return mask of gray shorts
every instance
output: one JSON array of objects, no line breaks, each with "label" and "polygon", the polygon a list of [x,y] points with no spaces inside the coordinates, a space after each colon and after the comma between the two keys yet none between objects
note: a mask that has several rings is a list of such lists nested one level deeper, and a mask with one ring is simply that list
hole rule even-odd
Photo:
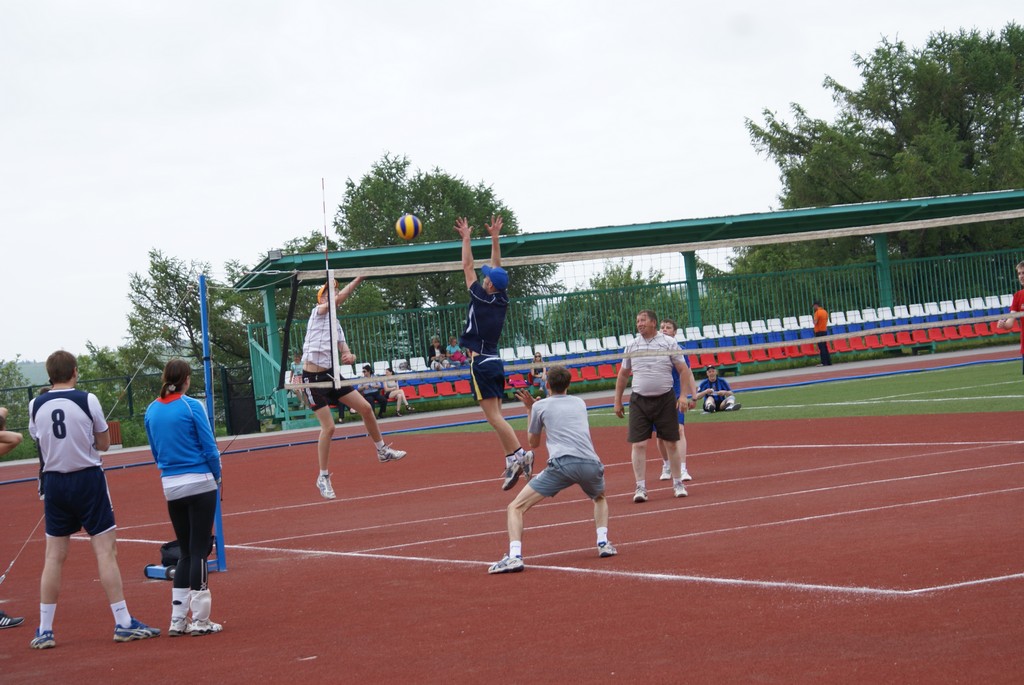
[{"label": "gray shorts", "polygon": [[604,467],[602,463],[589,459],[571,456],[563,456],[548,461],[544,470],[529,482],[529,486],[539,494],[545,497],[552,497],[575,484],[580,486],[589,498],[594,499],[605,493]]}]

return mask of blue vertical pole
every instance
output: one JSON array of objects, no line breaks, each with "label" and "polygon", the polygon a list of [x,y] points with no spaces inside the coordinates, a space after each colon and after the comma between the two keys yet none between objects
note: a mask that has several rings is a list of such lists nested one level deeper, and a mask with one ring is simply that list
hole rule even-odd
[{"label": "blue vertical pole", "polygon": [[[212,370],[209,334],[206,274],[201,274],[199,279],[203,352],[203,364],[206,393],[206,406],[211,429],[215,432]],[[221,497],[218,498],[215,516],[216,559],[208,559],[208,569],[222,571],[226,570],[221,504]]]}]

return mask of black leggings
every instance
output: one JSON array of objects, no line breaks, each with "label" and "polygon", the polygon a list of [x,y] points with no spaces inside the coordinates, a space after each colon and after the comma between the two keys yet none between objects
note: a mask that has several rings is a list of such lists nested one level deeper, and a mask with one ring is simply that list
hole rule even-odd
[{"label": "black leggings", "polygon": [[167,502],[171,522],[180,548],[180,557],[177,564],[173,581],[173,587],[203,590],[207,588],[207,559],[211,551],[211,536],[217,504],[218,490],[206,492]]}]

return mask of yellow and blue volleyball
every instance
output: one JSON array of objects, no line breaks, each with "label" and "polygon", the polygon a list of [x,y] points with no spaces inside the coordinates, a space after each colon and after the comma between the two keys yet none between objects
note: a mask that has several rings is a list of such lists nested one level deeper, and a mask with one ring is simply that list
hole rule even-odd
[{"label": "yellow and blue volleyball", "polygon": [[411,214],[405,214],[396,222],[395,227],[397,235],[404,240],[413,240],[420,234],[421,228],[421,222],[417,217]]}]

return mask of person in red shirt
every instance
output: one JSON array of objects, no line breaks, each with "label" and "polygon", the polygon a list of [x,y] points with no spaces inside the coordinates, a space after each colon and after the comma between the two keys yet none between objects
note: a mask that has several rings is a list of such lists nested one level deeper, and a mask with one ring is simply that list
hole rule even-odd
[{"label": "person in red shirt", "polygon": [[[1010,312],[1024,312],[1024,289],[1016,292],[1012,300],[1010,307]],[[1011,330],[1015,324],[1014,317],[1008,317],[997,322],[998,327],[1004,330]],[[1024,260],[1016,265],[1016,270],[1019,282],[1024,288]],[[1021,328],[1021,349],[1022,359],[1024,359],[1024,325]]]}]

